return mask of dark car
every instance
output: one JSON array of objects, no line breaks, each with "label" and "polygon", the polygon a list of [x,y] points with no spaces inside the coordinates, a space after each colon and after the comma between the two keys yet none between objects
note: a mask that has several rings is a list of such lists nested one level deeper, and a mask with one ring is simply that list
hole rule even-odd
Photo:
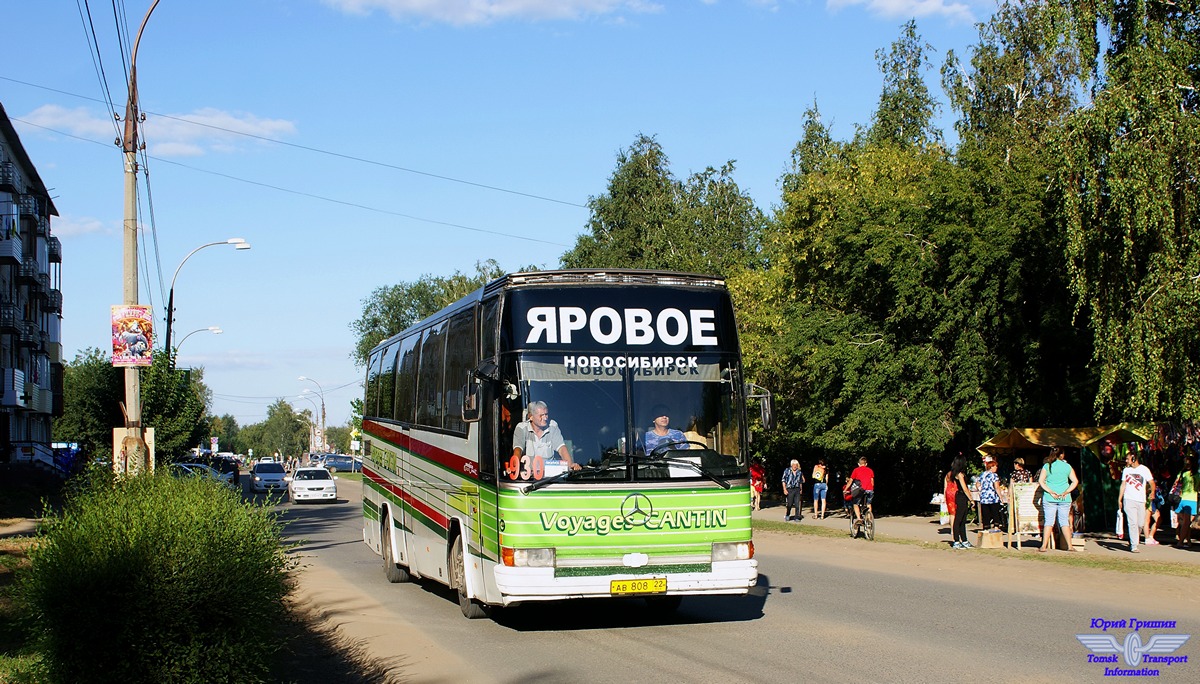
[{"label": "dark car", "polygon": [[361,472],[361,462],[354,459],[352,456],[339,454],[329,454],[324,457],[323,465],[330,473],[343,472]]}]

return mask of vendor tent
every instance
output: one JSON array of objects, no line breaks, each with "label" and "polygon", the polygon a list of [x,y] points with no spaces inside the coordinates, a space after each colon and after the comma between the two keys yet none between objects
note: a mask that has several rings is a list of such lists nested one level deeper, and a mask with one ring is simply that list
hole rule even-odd
[{"label": "vendor tent", "polygon": [[976,448],[981,454],[994,456],[1002,460],[1019,456],[1036,456],[1036,460],[1026,459],[1027,467],[1036,474],[1040,466],[1040,458],[1048,454],[1051,446],[1077,450],[1077,455],[1068,454],[1068,460],[1076,468],[1084,498],[1084,513],[1088,531],[1095,531],[1115,528],[1116,500],[1120,482],[1111,476],[1108,461],[1111,457],[1100,448],[1105,443],[1119,444],[1131,442],[1145,442],[1148,438],[1134,427],[1127,424],[1076,428],[1011,428],[1003,430]]}]

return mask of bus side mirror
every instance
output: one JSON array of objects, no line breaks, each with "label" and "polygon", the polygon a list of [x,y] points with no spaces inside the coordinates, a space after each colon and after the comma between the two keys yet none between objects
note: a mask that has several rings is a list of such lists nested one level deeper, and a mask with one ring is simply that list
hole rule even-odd
[{"label": "bus side mirror", "polygon": [[483,385],[477,371],[473,371],[468,374],[462,393],[463,400],[462,405],[462,420],[467,423],[478,421],[480,417],[480,396],[483,389]]},{"label": "bus side mirror", "polygon": [[760,416],[764,431],[768,431],[773,430],[774,426],[773,397],[769,391],[752,383],[746,383],[746,395],[747,399],[759,399]]}]

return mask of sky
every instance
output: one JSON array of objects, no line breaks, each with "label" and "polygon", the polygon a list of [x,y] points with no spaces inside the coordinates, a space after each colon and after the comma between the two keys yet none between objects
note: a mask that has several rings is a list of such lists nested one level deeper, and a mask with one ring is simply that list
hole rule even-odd
[{"label": "sky", "polygon": [[[160,335],[173,276],[179,367],[203,367],[215,415],[232,414],[241,426],[262,421],[277,398],[315,413],[324,399],[328,425],[346,425],[365,373],[351,358],[355,340],[350,327],[374,289],[429,276],[474,273],[475,263],[492,258],[509,271],[529,263],[552,269],[586,228],[588,199],[604,194],[620,153],[644,133],[659,141],[677,178],[735,161],[734,179],[765,212],[780,205],[779,180],[802,133],[803,112],[815,103],[839,140],[869,123],[882,83],[874,52],[890,47],[909,18],[932,49],[927,84],[940,97],[938,69],[947,49],[963,55],[996,5],[989,0],[161,0],[146,22],[135,58],[146,162],[139,175],[140,303],[152,305]],[[124,171],[118,138],[126,101],[131,44],[153,0],[7,0],[6,58],[0,65],[0,99],[56,206],[50,232],[62,241],[63,345],[68,362],[86,348],[110,349],[110,306],[122,303]],[[195,248],[237,237],[251,243],[248,251],[225,245]],[[951,132],[951,113],[942,109],[942,129]]]}]

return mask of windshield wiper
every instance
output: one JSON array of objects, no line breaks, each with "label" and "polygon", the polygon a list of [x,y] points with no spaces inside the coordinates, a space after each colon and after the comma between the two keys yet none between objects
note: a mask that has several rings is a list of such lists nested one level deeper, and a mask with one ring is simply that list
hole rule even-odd
[{"label": "windshield wiper", "polygon": [[717,476],[707,469],[700,465],[688,460],[661,456],[652,458],[638,459],[638,465],[653,465],[662,464],[689,467],[699,474],[718,484],[724,489],[730,489],[732,485],[726,480]]},{"label": "windshield wiper", "polygon": [[627,464],[624,461],[619,463],[612,463],[605,466],[583,466],[578,470],[567,470],[557,475],[537,481],[528,485],[519,491],[523,494],[527,494],[552,484],[572,479],[577,476],[584,474],[604,472],[626,468]]}]

